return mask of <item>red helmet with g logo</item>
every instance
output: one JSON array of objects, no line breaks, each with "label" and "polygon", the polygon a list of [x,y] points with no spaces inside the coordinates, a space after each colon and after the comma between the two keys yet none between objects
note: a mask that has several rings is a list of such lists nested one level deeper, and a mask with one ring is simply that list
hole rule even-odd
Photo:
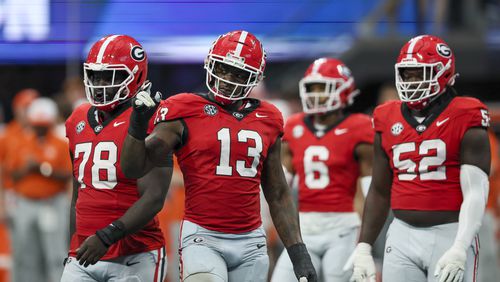
[{"label": "red helmet with g logo", "polygon": [[299,83],[300,95],[303,107],[303,111],[308,114],[323,113],[339,109],[351,104],[354,97],[360,92],[356,88],[353,77],[349,68],[341,60],[330,58],[321,58],[314,61],[308,68],[304,76]]},{"label": "red helmet with g logo", "polygon": [[84,64],[84,83],[87,96],[90,103],[101,110],[108,111],[113,109],[121,103],[133,97],[144,83],[147,77],[147,56],[141,45],[136,40],[129,36],[125,35],[111,35],[102,38],[93,45],[90,50],[86,61]]},{"label": "red helmet with g logo", "polygon": [[[432,97],[436,96],[445,92],[447,86],[452,86],[455,82],[455,60],[453,52],[447,44],[439,37],[428,35],[422,35],[412,38],[409,42],[405,44],[401,50],[395,66],[395,76],[396,86],[400,99],[410,107],[416,109],[421,109],[427,106]],[[418,72],[420,77],[419,79],[405,77],[405,70],[413,70]]]},{"label": "red helmet with g logo", "polygon": [[[203,66],[206,70],[206,84],[210,92],[212,92],[217,100],[222,103],[230,103],[247,97],[253,87],[259,84],[262,80],[266,62],[265,60],[266,56],[265,52],[259,40],[249,32],[240,30],[230,32],[220,36],[214,41]],[[242,75],[245,81],[234,81],[221,76],[216,70],[219,63],[229,67],[229,71],[237,69]]]}]

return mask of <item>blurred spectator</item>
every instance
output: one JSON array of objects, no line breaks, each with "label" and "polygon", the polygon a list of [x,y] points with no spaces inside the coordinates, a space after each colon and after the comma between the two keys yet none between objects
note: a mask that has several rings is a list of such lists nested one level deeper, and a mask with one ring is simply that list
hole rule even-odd
[{"label": "blurred spectator", "polygon": [[389,82],[391,83],[386,83],[381,86],[379,90],[377,101],[377,105],[380,105],[388,101],[397,100],[399,100],[399,98],[396,87],[394,86],[394,82]]},{"label": "blurred spectator", "polygon": [[184,205],[185,193],[182,173],[178,164],[177,160],[174,155],[174,168],[170,185],[169,191],[162,210],[158,213],[158,217],[165,240],[165,244],[167,252],[168,263],[167,276],[164,282],[178,282],[180,277],[179,268],[179,255],[178,250],[179,246],[180,226],[184,216]]},{"label": "blurred spectator", "polygon": [[[393,36],[398,34],[399,11],[404,1],[400,0],[382,0],[370,13],[361,24],[359,31],[361,37],[373,36],[375,30],[377,25],[381,20],[385,19],[388,24],[388,35]],[[444,30],[445,23],[447,16],[449,0],[433,0],[433,5],[431,10],[428,9],[428,0],[412,0],[414,6],[415,14],[416,34],[426,34],[424,24],[429,21],[432,22],[432,29],[429,33],[436,34],[441,34]]]},{"label": "blurred spectator", "polygon": [[56,95],[55,101],[57,101],[59,110],[62,117],[65,120],[70,116],[73,110],[81,104],[87,102],[83,80],[79,77],[68,77],[64,82],[62,88],[62,92]]},{"label": "blurred spectator", "polygon": [[[6,238],[7,232],[0,232],[3,237],[0,241],[2,253],[9,251],[11,242],[13,243],[17,239],[13,235],[12,224],[5,223],[11,223],[16,204],[15,195],[12,188],[13,182],[10,176],[9,165],[9,160],[11,160],[13,155],[17,154],[16,149],[17,143],[28,135],[29,127],[27,119],[27,109],[31,102],[40,95],[37,90],[31,89],[24,89],[15,95],[12,104],[14,119],[6,125],[0,137],[0,170],[1,174],[0,185],[0,224],[8,229],[9,238]],[[10,273],[13,282],[17,272],[24,271],[10,261],[10,257],[5,255],[3,261],[2,266],[12,266]]]},{"label": "blurred spectator", "polygon": [[25,137],[21,139],[11,148],[16,153],[9,156],[9,164],[14,190],[16,194],[17,210],[23,212],[16,212],[12,215],[13,225],[13,253],[14,265],[21,270],[15,273],[14,282],[38,281],[43,282],[59,281],[63,269],[62,260],[66,257],[67,241],[67,224],[63,224],[68,220],[68,199],[66,195],[66,184],[71,175],[71,165],[68,153],[68,146],[66,142],[58,137],[53,132],[53,128],[57,120],[58,113],[56,104],[50,98],[36,98],[28,107],[26,119],[32,131]]},{"label": "blurred spectator", "polygon": [[498,243],[495,239],[495,233],[497,226],[496,218],[498,217],[499,206],[498,197],[498,185],[500,185],[500,169],[498,145],[498,140],[493,132],[489,131],[491,151],[491,162],[490,187],[487,206],[479,233],[480,243],[478,277],[480,282],[498,281],[499,273],[499,264],[497,249],[498,251]]},{"label": "blurred spectator", "polygon": [[68,77],[64,82],[62,86],[62,92],[56,94],[54,98],[57,103],[59,111],[61,118],[57,124],[55,130],[58,136],[62,137],[66,137],[65,130],[64,121],[70,116],[74,109],[83,103],[87,102],[83,80],[79,77]]}]

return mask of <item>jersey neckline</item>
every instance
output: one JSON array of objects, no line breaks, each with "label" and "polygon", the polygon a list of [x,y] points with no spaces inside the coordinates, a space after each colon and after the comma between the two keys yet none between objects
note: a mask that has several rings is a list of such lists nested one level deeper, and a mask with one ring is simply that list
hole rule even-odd
[{"label": "jersey neckline", "polygon": [[102,123],[101,124],[98,120],[98,110],[95,106],[91,106],[88,111],[87,116],[88,122],[90,126],[91,126],[93,131],[96,135],[100,133],[103,129],[105,127],[108,125],[123,113],[131,107],[130,103],[124,103],[109,116],[111,117]]},{"label": "jersey neckline", "polygon": [[194,94],[199,96],[218,107],[219,108],[223,111],[229,114],[239,121],[243,120],[245,117],[254,111],[261,105],[261,101],[257,99],[252,98],[248,98],[242,99],[243,103],[241,109],[236,111],[229,110],[225,108],[212,99],[210,99],[209,95],[205,93],[194,93]]},{"label": "jersey neckline", "polygon": [[348,118],[351,114],[346,114],[334,123],[326,128],[323,132],[324,132],[324,134],[320,136],[317,135],[318,129],[317,131],[314,125],[313,116],[314,115],[306,115],[308,114],[304,115],[303,121],[306,126],[311,133],[318,139],[320,139],[327,135],[328,132],[335,128]]},{"label": "jersey neckline", "polygon": [[419,135],[426,131],[431,125],[446,109],[451,102],[456,96],[450,91],[445,92],[442,96],[437,99],[439,100],[434,101],[428,110],[428,114],[422,122],[418,122],[411,113],[411,111],[405,103],[401,103],[401,107],[400,107],[402,115],[405,120]]}]

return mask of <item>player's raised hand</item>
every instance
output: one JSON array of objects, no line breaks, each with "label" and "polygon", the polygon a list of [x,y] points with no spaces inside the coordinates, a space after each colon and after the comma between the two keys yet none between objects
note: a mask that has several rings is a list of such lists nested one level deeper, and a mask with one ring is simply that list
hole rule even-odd
[{"label": "player's raised hand", "polygon": [[131,100],[133,109],[132,113],[130,117],[130,123],[128,131],[130,135],[139,140],[144,140],[147,135],[147,129],[151,118],[155,113],[160,102],[162,97],[161,93],[157,91],[158,92],[153,93],[151,92],[152,82],[146,81],[139,91]]},{"label": "player's raised hand", "polygon": [[462,282],[464,273],[466,258],[466,250],[462,247],[458,245],[453,245],[448,251],[444,253],[437,263],[436,268],[434,275],[439,278],[438,282]]},{"label": "player's raised hand", "polygon": [[372,247],[368,244],[363,242],[358,244],[353,252],[344,266],[343,270],[346,271],[353,269],[353,273],[349,281],[352,282],[366,282],[364,281],[372,282],[376,282],[376,270],[374,261],[371,252]]},{"label": "player's raised hand", "polygon": [[152,83],[147,80],[133,99],[132,97],[132,105],[134,108],[134,110],[143,113],[152,111],[151,116],[155,112],[157,107],[160,102],[162,97],[161,93],[157,91],[154,93],[151,92]]},{"label": "player's raised hand", "polygon": [[76,258],[79,262],[79,264],[85,267],[92,265],[98,262],[106,253],[108,249],[102,241],[95,235],[91,235],[84,241],[76,251]]},{"label": "player's raised hand", "polygon": [[300,282],[317,282],[318,280],[316,272],[311,260],[310,256],[304,243],[297,243],[287,248],[288,253],[293,265],[294,271],[297,278]]}]

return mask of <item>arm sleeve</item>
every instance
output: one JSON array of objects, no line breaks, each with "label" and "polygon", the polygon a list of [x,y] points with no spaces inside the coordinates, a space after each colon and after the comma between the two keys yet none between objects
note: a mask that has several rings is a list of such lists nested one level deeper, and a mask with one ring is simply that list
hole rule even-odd
[{"label": "arm sleeve", "polygon": [[479,168],[473,165],[463,164],[460,169],[460,181],[463,197],[463,201],[460,209],[459,218],[458,229],[454,244],[467,249],[478,232],[482,222],[489,190],[489,182],[487,174]]}]

